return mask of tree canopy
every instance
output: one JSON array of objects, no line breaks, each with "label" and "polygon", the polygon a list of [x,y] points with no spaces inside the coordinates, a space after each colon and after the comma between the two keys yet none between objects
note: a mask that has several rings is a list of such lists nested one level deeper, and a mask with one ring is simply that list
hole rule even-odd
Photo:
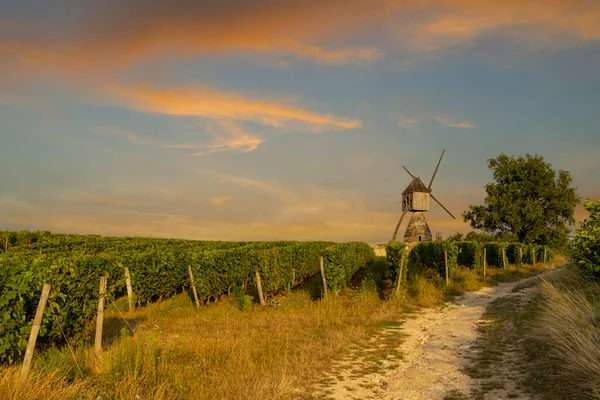
[{"label": "tree canopy", "polygon": [[482,205],[471,205],[462,215],[465,222],[470,222],[471,227],[499,236],[513,236],[521,242],[541,244],[562,248],[567,242],[568,224],[574,224],[574,210],[579,201],[575,188],[571,187],[572,178],[569,172],[564,170],[554,171],[551,165],[544,160],[542,156],[526,154],[518,157],[502,154],[487,161],[495,182],[484,185],[487,195]]}]

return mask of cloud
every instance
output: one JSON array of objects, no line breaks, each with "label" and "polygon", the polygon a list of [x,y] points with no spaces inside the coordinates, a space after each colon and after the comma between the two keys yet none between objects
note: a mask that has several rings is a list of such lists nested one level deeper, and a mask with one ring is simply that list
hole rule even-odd
[{"label": "cloud", "polygon": [[464,121],[454,121],[446,117],[437,116],[433,116],[433,119],[437,121],[446,126],[454,128],[473,129],[477,127],[471,123],[472,122]]},{"label": "cloud", "polygon": [[343,119],[330,114],[324,114],[311,111],[278,100],[258,99],[251,99],[235,93],[218,91],[212,88],[191,85],[171,88],[164,88],[149,86],[113,86],[105,90],[115,104],[142,111],[180,116],[193,116],[217,119],[225,118],[256,122],[270,126],[280,127],[289,123],[300,123],[319,129],[352,129],[361,127],[361,121],[354,119]]},{"label": "cloud", "polygon": [[111,198],[100,195],[76,195],[68,197],[70,200],[87,202],[106,205],[131,207],[140,205],[139,203],[130,201],[125,201]]},{"label": "cloud", "polygon": [[235,120],[222,119],[215,122],[213,126],[209,126],[209,131],[213,136],[213,140],[210,144],[199,147],[206,150],[195,153],[194,156],[201,156],[216,152],[229,151],[250,152],[256,150],[260,144],[264,142],[263,138],[248,134]]},{"label": "cloud", "polygon": [[229,201],[231,198],[231,196],[217,196],[219,197],[214,197],[210,198],[211,203],[212,203],[215,205],[222,205]]},{"label": "cloud", "polygon": [[375,48],[362,48],[360,49],[350,48],[335,50],[327,50],[317,46],[313,46],[301,43],[292,44],[290,43],[289,47],[294,53],[303,57],[313,59],[317,64],[332,65],[338,65],[359,64],[362,62],[371,62],[379,60],[383,57],[383,53],[379,50]]},{"label": "cloud", "polygon": [[520,45],[532,43],[549,47],[557,46],[559,36],[573,38],[560,44],[579,45],[581,40],[600,40],[600,25],[596,23],[600,18],[600,6],[595,1],[575,2],[568,0],[533,1],[511,0],[499,2],[495,0],[431,0],[433,1],[412,2],[414,13],[408,13],[405,18],[400,18],[389,25],[394,36],[408,37],[407,43],[414,49],[420,51],[433,51],[466,43],[487,35],[498,35],[512,38]]},{"label": "cloud", "polygon": [[180,143],[170,143],[156,139],[142,136],[136,133],[116,127],[92,127],[91,131],[98,135],[122,137],[130,143],[171,149],[180,149],[197,150],[191,155],[198,156],[202,156],[211,154],[217,152],[231,151],[240,152],[249,152],[257,149],[259,145],[263,143],[264,139],[260,137],[251,135],[244,131],[235,121],[229,120],[220,120],[208,127],[208,131],[212,134],[213,138],[211,142],[204,144]]},{"label": "cloud", "polygon": [[[553,44],[558,36],[568,36],[577,40],[600,40],[600,6],[594,1],[550,0],[546,1],[496,0],[321,0],[255,0],[224,0],[217,2],[185,0],[79,1],[47,0],[47,8],[69,8],[69,18],[39,20],[44,17],[25,7],[21,13],[8,9],[2,11],[0,53],[4,68],[23,69],[37,68],[39,73],[52,69],[71,72],[98,73],[149,58],[175,55],[188,56],[237,52],[288,53],[326,65],[340,65],[378,61],[384,52],[395,51],[398,44],[419,51],[431,51],[464,43],[489,34],[499,34],[516,38],[520,44],[525,39]],[[377,42],[381,46],[345,47],[339,44],[363,42]]]},{"label": "cloud", "polygon": [[35,206],[21,196],[17,194],[13,193],[6,193],[0,195],[0,209],[15,209],[25,211],[29,211],[35,209]]},{"label": "cloud", "polygon": [[412,118],[402,118],[397,120],[397,123],[400,128],[409,129],[413,129],[417,127],[420,122],[420,120]]},{"label": "cloud", "polygon": [[273,0],[261,0],[254,2],[242,0],[225,0],[217,2],[184,0],[169,1],[165,0],[133,1],[124,2],[113,0],[103,2],[81,1],[61,2],[49,0],[46,7],[69,8],[69,18],[61,18],[59,23],[48,19],[41,23],[36,23],[41,16],[32,11],[11,15],[8,9],[6,19],[12,21],[4,27],[11,32],[0,43],[0,53],[16,60],[12,68],[43,67],[64,71],[101,72],[110,69],[117,69],[136,61],[175,54],[186,56],[232,52],[290,53],[326,65],[354,64],[379,60],[382,52],[372,47],[347,47],[331,44],[325,46],[314,44],[326,39],[342,38],[341,32],[347,32],[376,16],[390,9],[388,0],[372,5],[370,0],[288,0],[284,2]]}]

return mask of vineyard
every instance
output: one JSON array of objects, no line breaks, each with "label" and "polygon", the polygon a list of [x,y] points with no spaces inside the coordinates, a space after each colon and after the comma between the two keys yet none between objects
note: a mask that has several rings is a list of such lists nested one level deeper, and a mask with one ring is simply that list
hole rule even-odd
[{"label": "vineyard", "polygon": [[234,242],[139,238],[125,238],[54,234],[47,232],[16,232],[0,231],[0,264],[2,268],[0,279],[0,363],[12,363],[23,358],[37,305],[44,283],[52,284],[48,305],[50,309],[44,315],[38,341],[42,346],[64,343],[65,335],[72,344],[88,340],[93,329],[99,295],[98,283],[102,275],[108,277],[106,296],[108,302],[126,294],[125,271],[129,271],[136,304],[140,306],[167,298],[190,289],[189,269],[193,272],[195,289],[202,304],[213,301],[237,288],[245,288],[256,283],[255,278],[259,273],[265,298],[299,285],[319,272],[321,256],[328,289],[335,291],[345,286],[360,267],[374,259],[373,249],[365,243],[299,242],[285,241],[263,242]]},{"label": "vineyard", "polygon": [[519,243],[491,242],[484,243],[469,241],[455,242],[447,241],[420,242],[409,251],[409,245],[402,242],[389,242],[386,247],[387,261],[391,276],[395,282],[402,273],[401,281],[405,283],[410,263],[412,273],[419,273],[425,270],[432,270],[440,276],[447,275],[451,279],[453,270],[458,266],[476,270],[482,269],[486,266],[497,268],[504,268],[510,264],[518,266],[533,265],[539,262],[545,263],[554,259],[555,255],[550,247],[538,245],[526,245]]}]

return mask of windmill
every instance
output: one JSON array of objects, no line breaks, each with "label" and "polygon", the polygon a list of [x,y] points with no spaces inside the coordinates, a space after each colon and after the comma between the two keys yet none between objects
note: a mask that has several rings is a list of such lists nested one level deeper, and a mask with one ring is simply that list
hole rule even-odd
[{"label": "windmill", "polygon": [[409,212],[413,213],[405,233],[404,241],[409,243],[423,241],[432,241],[432,235],[429,227],[425,219],[424,213],[430,210],[430,198],[439,204],[452,218],[456,219],[452,213],[433,196],[431,186],[436,175],[445,152],[444,149],[435,169],[434,173],[427,187],[422,180],[414,175],[403,165],[402,166],[412,178],[411,182],[407,187],[402,194],[402,214],[395,229],[392,239],[394,242],[404,216]]}]

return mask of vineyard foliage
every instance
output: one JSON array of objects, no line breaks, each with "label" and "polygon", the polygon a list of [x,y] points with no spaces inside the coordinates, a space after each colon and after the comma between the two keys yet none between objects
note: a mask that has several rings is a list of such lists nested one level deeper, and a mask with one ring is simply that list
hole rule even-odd
[{"label": "vineyard foliage", "polygon": [[[390,270],[390,276],[393,282],[397,282],[400,272],[400,268],[402,261],[403,257],[405,257],[405,262],[406,264],[407,248],[407,244],[402,242],[394,241],[390,241],[386,246],[386,256],[389,272]],[[402,268],[402,273],[401,282],[406,282],[407,268]]]},{"label": "vineyard foliage", "polygon": [[[554,253],[548,246],[524,245],[519,243],[460,241],[434,241],[432,242],[420,242],[410,251],[409,258],[411,270],[417,272],[427,269],[431,269],[441,276],[445,276],[445,259],[444,250],[446,251],[449,276],[452,276],[453,269],[457,266],[462,266],[473,269],[483,269],[484,248],[486,257],[486,265],[493,267],[500,268],[510,264],[519,265],[519,248],[523,253],[523,264],[532,264],[534,252],[536,262],[551,261],[554,257]],[[386,247],[387,261],[392,279],[396,280],[402,255],[406,254],[407,244],[399,242],[389,242]]]},{"label": "vineyard foliage", "polygon": [[509,264],[506,255],[506,250],[508,246],[508,243],[502,242],[494,242],[492,243],[484,243],[484,248],[486,252],[486,261],[487,265],[492,267],[501,268]]},{"label": "vineyard foliage", "polygon": [[421,242],[416,245],[410,254],[409,260],[417,267],[433,269],[441,276],[445,276],[446,256],[447,258],[448,272],[450,277],[452,274],[452,270],[457,266],[458,260],[459,250],[455,242],[443,241],[435,241],[431,242]]},{"label": "vineyard foliage", "polygon": [[473,269],[478,269],[483,267],[482,261],[484,244],[479,242],[471,241],[466,241],[462,242],[457,243],[459,249],[458,260],[458,264],[465,267]]},{"label": "vineyard foliage", "polygon": [[166,298],[189,288],[188,267],[192,268],[199,297],[205,301],[228,293],[234,288],[253,283],[256,271],[260,272],[263,290],[266,295],[273,295],[287,287],[297,285],[318,273],[320,259],[323,255],[328,287],[338,289],[347,284],[358,269],[374,258],[373,249],[365,243],[299,242],[287,241],[265,242],[234,242],[139,238],[129,238],[52,234],[48,232],[22,232],[0,231],[0,363],[14,362],[22,358],[44,282],[50,283],[52,287],[37,343],[42,346],[65,343],[61,328],[72,345],[89,339],[93,328],[99,294],[98,289],[100,276],[108,276],[107,308],[113,299],[125,294],[124,268],[129,268],[134,294],[139,305]]}]

